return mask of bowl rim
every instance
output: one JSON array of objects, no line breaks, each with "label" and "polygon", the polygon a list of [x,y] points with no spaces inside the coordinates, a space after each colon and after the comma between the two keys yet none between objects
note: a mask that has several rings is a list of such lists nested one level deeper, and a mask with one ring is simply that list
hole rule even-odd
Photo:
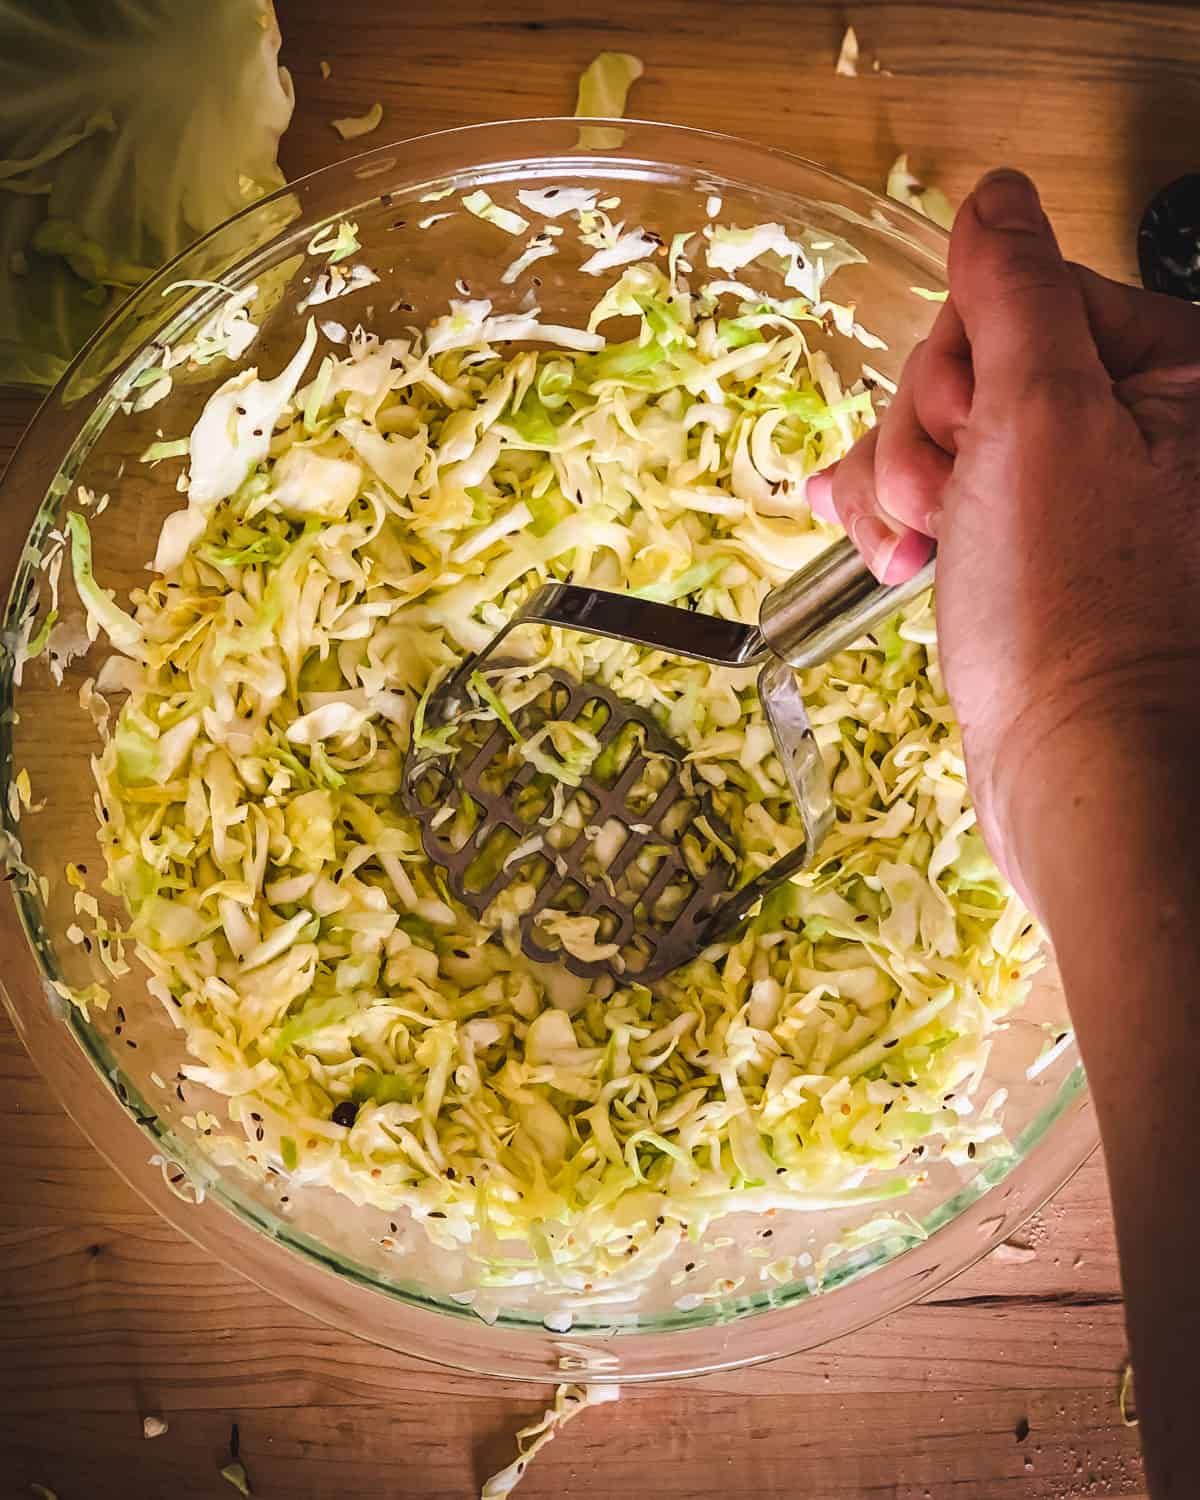
[{"label": "bowl rim", "polygon": [[[1079,1067],[1060,1088],[1055,1108],[1040,1115],[1039,1136],[999,1181],[975,1192],[979,1175],[942,1206],[960,1205],[927,1241],[891,1253],[842,1286],[776,1306],[720,1309],[689,1327],[629,1329],[607,1342],[504,1321],[491,1327],[464,1308],[460,1315],[372,1281],[353,1265],[264,1220],[263,1211],[224,1187],[188,1202],[146,1156],[167,1149],[152,1127],[136,1124],[137,1103],[122,1095],[120,1076],[73,1011],[50,990],[39,967],[29,912],[15,887],[0,905],[0,930],[7,934],[9,959],[0,994],[23,1042],[72,1120],[134,1190],[186,1237],[291,1306],[373,1342],[460,1370],[509,1378],[627,1382],[712,1372],[781,1357],[862,1327],[928,1293],[984,1255],[1068,1180],[1096,1146],[1098,1133]],[[0,587],[9,604],[27,537],[48,497],[61,500],[60,478],[124,375],[146,349],[148,333],[84,395],[71,394],[116,328],[138,326],[139,315],[154,308],[162,328],[179,309],[161,296],[187,266],[227,238],[236,250],[238,229],[266,209],[330,181],[362,182],[365,198],[379,196],[378,178],[393,165],[408,190],[414,181],[401,153],[448,150],[460,158],[441,172],[459,179],[504,164],[533,170],[537,153],[488,150],[487,144],[552,132],[577,133],[580,119],[560,116],[472,124],[385,144],[305,174],[216,227],[165,265],[97,331],[35,413],[0,483],[0,496],[15,521],[0,542]],[[653,161],[625,145],[680,143],[680,153],[743,156],[743,183],[768,193],[789,191],[759,179],[765,163],[794,180],[790,192],[808,197],[822,186],[838,194],[838,212],[854,217],[846,199],[932,262],[944,262],[947,234],[914,211],[798,155],[718,132],[632,119],[605,122],[625,137],[615,154],[581,152],[572,159],[600,174],[616,161]],[[227,269],[238,277],[249,260],[317,223],[302,212],[267,243],[236,254]],[[11,775],[11,731],[4,725],[0,753],[0,784]],[[704,162],[666,159],[665,166],[709,171]],[[11,682],[11,652],[5,637],[2,677]],[[281,1279],[276,1239],[290,1253]],[[7,831],[17,834],[1,795]],[[195,318],[199,294],[184,299]]]}]

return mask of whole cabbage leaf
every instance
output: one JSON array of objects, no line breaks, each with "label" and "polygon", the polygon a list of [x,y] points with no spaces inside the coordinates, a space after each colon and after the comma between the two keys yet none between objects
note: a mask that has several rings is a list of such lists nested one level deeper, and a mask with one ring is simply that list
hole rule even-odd
[{"label": "whole cabbage leaf", "polygon": [[0,0],[0,382],[45,387],[55,383],[86,338],[138,283],[201,234],[283,182],[276,158],[279,141],[291,118],[294,99],[290,76],[278,63],[280,35],[270,0]]}]

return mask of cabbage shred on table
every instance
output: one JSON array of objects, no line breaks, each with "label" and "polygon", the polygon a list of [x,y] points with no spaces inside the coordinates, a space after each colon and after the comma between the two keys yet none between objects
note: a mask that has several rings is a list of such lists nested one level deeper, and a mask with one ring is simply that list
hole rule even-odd
[{"label": "cabbage shred on table", "polygon": [[[191,1054],[182,1074],[228,1097],[240,1158],[393,1212],[408,1208],[437,1242],[487,1248],[516,1237],[532,1248],[526,1262],[492,1261],[494,1281],[544,1279],[572,1289],[638,1281],[712,1218],[731,1211],[832,1207],[903,1195],[938,1153],[959,1164],[1005,1151],[1000,1104],[983,1086],[992,1029],[1027,992],[1040,938],[975,833],[959,738],[941,680],[929,597],[801,681],[837,797],[837,825],[813,868],[773,894],[741,935],[652,986],[589,984],[533,968],[515,941],[522,887],[482,926],[452,902],[398,796],[410,736],[436,742],[423,717],[430,688],[550,577],[633,591],[750,621],[766,591],[830,542],[804,502],[804,477],[841,455],[874,418],[868,386],[844,387],[809,335],[830,330],[877,346],[848,308],[822,299],[822,279],[853,251],[776,225],[707,229],[659,251],[646,232],[613,225],[586,195],[569,206],[592,255],[584,270],[619,272],[581,329],[463,299],[423,332],[382,339],[361,330],[318,361],[316,328],[273,380],[244,369],[212,394],[187,442],[187,504],[165,523],[151,581],[123,608],[94,581],[85,512],[70,517],[75,578],[91,624],[114,645],[96,690],[125,695],[96,765],[109,886],[129,908],[128,936]],[[795,847],[802,833],[748,670],[713,668],[612,641],[531,630],[525,668],[491,678],[479,715],[513,712],[552,663],[655,711],[738,840],[748,877]],[[571,775],[595,753],[554,728],[539,768],[549,799],[546,830],[571,813]],[[784,278],[784,298],[768,297],[737,278],[754,262]],[[585,954],[598,937],[583,918],[565,937]],[[125,939],[108,936],[101,957],[119,973]],[[520,194],[525,209],[556,213],[548,195]]]}]

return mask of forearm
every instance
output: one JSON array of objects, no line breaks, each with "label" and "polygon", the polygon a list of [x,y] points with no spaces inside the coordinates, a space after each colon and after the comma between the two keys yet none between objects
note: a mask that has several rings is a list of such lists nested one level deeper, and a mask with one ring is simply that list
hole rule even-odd
[{"label": "forearm", "polygon": [[[1155,1500],[1194,1493],[1194,1440],[1188,1371],[1200,1341],[1200,1306],[1194,1269],[1200,1235],[1198,1148],[1200,1141],[1200,776],[1187,756],[1155,746],[1153,737],[1131,734],[1125,744],[1101,735],[1073,747],[1021,800],[1022,869],[1053,940],[1101,1125],[1113,1199],[1147,1467]],[[1175,743],[1195,746],[1195,737],[1177,732]]]}]

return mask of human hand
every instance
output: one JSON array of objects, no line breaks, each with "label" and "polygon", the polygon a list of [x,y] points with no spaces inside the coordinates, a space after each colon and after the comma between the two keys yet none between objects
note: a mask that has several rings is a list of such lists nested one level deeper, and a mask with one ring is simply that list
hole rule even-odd
[{"label": "human hand", "polygon": [[1022,798],[1029,788],[1051,785],[1070,797],[1086,754],[1091,775],[1100,746],[1117,739],[1145,755],[1194,750],[1200,633],[1200,307],[1118,285],[1064,260],[1030,181],[1005,170],[984,177],[956,216],[949,256],[950,295],[926,341],[913,352],[882,421],[839,464],[810,480],[808,495],[816,513],[840,518],[879,578],[895,583],[915,572],[938,539],[938,634],[947,687],[962,727],[969,776],[984,836],[1011,880],[1038,907],[1023,869]]}]

